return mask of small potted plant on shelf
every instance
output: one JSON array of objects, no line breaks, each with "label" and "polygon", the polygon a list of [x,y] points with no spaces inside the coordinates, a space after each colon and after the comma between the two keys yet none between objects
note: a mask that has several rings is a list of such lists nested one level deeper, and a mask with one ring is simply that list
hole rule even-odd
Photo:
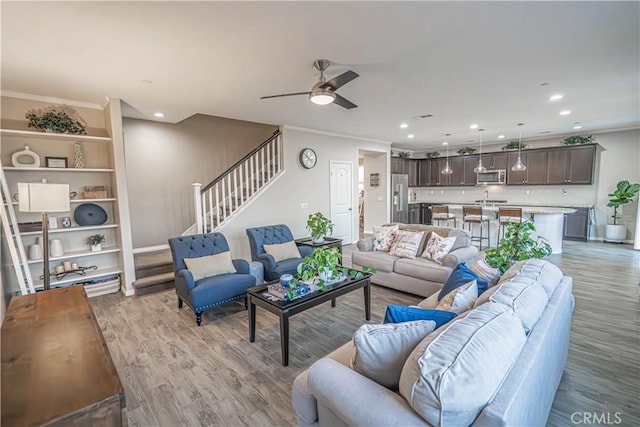
[{"label": "small potted plant on shelf", "polygon": [[624,180],[617,183],[616,190],[612,193],[608,194],[610,198],[607,207],[613,207],[614,211],[612,216],[613,220],[613,224],[607,224],[605,231],[605,242],[623,243],[626,237],[626,224],[618,224],[618,220],[622,217],[618,213],[618,208],[633,201],[633,199],[640,190],[640,184],[636,183],[632,184],[626,180]]},{"label": "small potted plant on shelf", "polygon": [[96,234],[89,236],[86,241],[86,242],[90,247],[92,252],[102,251],[102,246],[101,246],[106,240],[104,235],[102,234]]},{"label": "small potted plant on shelf", "polygon": [[70,134],[86,134],[86,123],[75,110],[65,105],[54,105],[39,109],[31,109],[24,115],[28,121],[28,127],[33,127],[44,132],[48,132]]},{"label": "small potted plant on shelf", "polygon": [[441,154],[437,151],[433,151],[435,152],[426,153],[425,157],[429,159],[436,158],[438,158],[440,155]]},{"label": "small potted plant on shelf", "polygon": [[333,232],[333,228],[334,226],[330,219],[326,218],[321,212],[317,212],[308,216],[306,228],[310,231],[312,238],[313,243],[320,243],[324,242],[324,237]]},{"label": "small potted plant on shelf", "polygon": [[565,138],[561,141],[561,144],[566,145],[579,145],[583,144],[592,143],[595,139],[592,134],[588,136],[572,136]]},{"label": "small potted plant on shelf", "polygon": [[490,266],[498,269],[502,275],[517,261],[535,258],[542,258],[551,254],[552,250],[550,245],[541,236],[534,240],[530,235],[536,229],[531,221],[526,221],[521,223],[510,223],[506,226],[505,235],[496,248],[491,248],[486,250],[486,261]]},{"label": "small potted plant on shelf", "polygon": [[518,150],[518,148],[523,149],[527,147],[527,144],[521,144],[521,146],[520,147],[520,142],[517,140],[512,140],[504,146],[502,147],[502,151]]},{"label": "small potted plant on shelf", "polygon": [[411,152],[399,152],[398,155],[398,157],[403,158],[410,158],[412,154]]},{"label": "small potted plant on shelf", "polygon": [[473,154],[476,150],[475,148],[469,147],[464,147],[456,151],[460,155],[469,155]]}]

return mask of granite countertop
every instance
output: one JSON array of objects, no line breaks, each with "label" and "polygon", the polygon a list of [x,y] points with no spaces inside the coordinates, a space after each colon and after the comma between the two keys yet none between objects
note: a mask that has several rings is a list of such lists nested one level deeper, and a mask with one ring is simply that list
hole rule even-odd
[{"label": "granite countertop", "polygon": [[[536,214],[565,214],[577,212],[575,208],[560,207],[548,206],[534,206],[512,205],[506,204],[497,206],[489,205],[483,208],[486,211],[493,212],[497,212],[500,207],[510,208],[509,207],[521,208],[523,213]],[[462,210],[463,205],[457,204],[448,204],[449,208],[455,210]],[[468,204],[463,206],[469,206]]]}]

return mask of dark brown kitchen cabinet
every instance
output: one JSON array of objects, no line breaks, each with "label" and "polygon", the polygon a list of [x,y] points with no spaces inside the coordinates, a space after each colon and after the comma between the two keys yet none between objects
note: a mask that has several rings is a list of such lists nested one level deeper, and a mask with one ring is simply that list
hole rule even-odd
[{"label": "dark brown kitchen cabinet", "polygon": [[554,148],[548,150],[547,184],[572,184],[576,185],[593,183],[593,171],[595,162],[596,150],[596,146],[592,144],[590,145]]},{"label": "dark brown kitchen cabinet", "polygon": [[390,167],[392,175],[393,174],[408,174],[408,166],[404,158],[391,157],[391,163]]},{"label": "dark brown kitchen cabinet", "polygon": [[[507,169],[507,185],[525,185],[527,178],[527,171],[514,171],[510,168],[517,162],[518,154],[517,152],[509,152],[508,155],[508,163],[509,167]],[[521,161],[527,166],[527,153],[523,152],[521,154]]]},{"label": "dark brown kitchen cabinet", "polygon": [[448,175],[448,181],[445,185],[453,186],[457,186],[464,185],[464,175],[465,171],[464,164],[464,157],[460,156],[456,157],[449,157],[450,166],[454,173]]},{"label": "dark brown kitchen cabinet", "polygon": [[430,159],[424,159],[418,161],[418,185],[422,187],[426,187],[431,185],[431,163]]},{"label": "dark brown kitchen cabinet", "polygon": [[441,174],[441,170],[445,167],[445,159],[430,159],[430,185],[433,186],[448,185],[448,178],[446,178],[446,185],[443,177],[448,177],[449,176]]},{"label": "dark brown kitchen cabinet", "polygon": [[477,184],[477,175],[474,170],[478,164],[479,158],[478,154],[464,157],[464,176],[463,185],[468,186],[473,186]]},{"label": "dark brown kitchen cabinet", "polygon": [[431,224],[432,222],[432,213],[431,208],[432,204],[428,203],[421,203],[421,223],[424,224]]},{"label": "dark brown kitchen cabinet", "polygon": [[484,166],[489,170],[499,170],[503,169],[505,170],[509,167],[508,158],[508,153],[504,152],[502,153],[492,153],[482,156]]},{"label": "dark brown kitchen cabinet", "polygon": [[547,164],[548,150],[532,150],[527,153],[527,160],[525,164],[527,166],[525,183],[528,185],[539,185],[547,183]]},{"label": "dark brown kitchen cabinet", "polygon": [[417,187],[419,182],[418,161],[416,160],[405,160],[406,164],[406,168],[408,175],[408,183],[409,187]]},{"label": "dark brown kitchen cabinet", "polygon": [[564,226],[563,239],[568,240],[587,241],[588,237],[589,219],[589,208],[576,208],[576,212],[564,215]]},{"label": "dark brown kitchen cabinet", "polygon": [[412,203],[408,205],[408,223],[411,224],[421,224],[421,210],[420,203]]}]

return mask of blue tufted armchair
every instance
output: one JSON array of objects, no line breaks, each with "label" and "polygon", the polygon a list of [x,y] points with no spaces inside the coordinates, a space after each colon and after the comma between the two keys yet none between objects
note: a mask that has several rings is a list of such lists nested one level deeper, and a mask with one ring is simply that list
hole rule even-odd
[{"label": "blue tufted armchair", "polygon": [[297,274],[297,265],[302,262],[305,256],[311,254],[312,250],[310,247],[297,247],[302,258],[293,258],[282,260],[276,263],[272,255],[268,254],[264,251],[263,245],[278,244],[295,240],[289,228],[283,224],[269,226],[250,228],[246,230],[249,240],[252,257],[252,261],[258,261],[263,263],[265,279],[269,281],[278,279],[283,274]]},{"label": "blue tufted armchair", "polygon": [[172,238],[168,240],[172,254],[175,273],[175,288],[178,298],[178,307],[181,308],[184,301],[196,314],[197,326],[201,325],[203,311],[231,301],[244,298],[246,308],[246,289],[256,285],[256,278],[249,274],[249,263],[241,258],[232,260],[236,273],[223,274],[207,277],[194,281],[194,277],[185,264],[184,259],[195,258],[217,254],[229,251],[229,247],[226,239],[221,233],[208,233]]}]

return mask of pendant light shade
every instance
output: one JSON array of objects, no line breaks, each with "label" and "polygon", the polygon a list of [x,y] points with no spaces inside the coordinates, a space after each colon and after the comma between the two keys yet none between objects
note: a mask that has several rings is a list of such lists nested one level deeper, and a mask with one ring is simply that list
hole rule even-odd
[{"label": "pendant light shade", "polygon": [[521,159],[521,148],[522,143],[521,141],[522,137],[522,133],[521,126],[525,125],[523,124],[525,123],[519,123],[518,125],[520,128],[519,135],[518,156],[517,161],[511,169],[512,171],[517,172],[525,171],[526,170],[526,166],[524,164]]},{"label": "pendant light shade", "polygon": [[484,129],[477,129],[480,133],[480,144],[479,159],[478,164],[474,169],[474,173],[483,173],[487,171],[482,162],[482,153],[483,135]]},{"label": "pendant light shade", "polygon": [[443,142],[443,146],[444,144],[446,147],[446,162],[445,166],[441,171],[441,173],[445,175],[449,175],[453,173],[453,171],[451,167],[450,166],[448,158],[448,142]]}]

